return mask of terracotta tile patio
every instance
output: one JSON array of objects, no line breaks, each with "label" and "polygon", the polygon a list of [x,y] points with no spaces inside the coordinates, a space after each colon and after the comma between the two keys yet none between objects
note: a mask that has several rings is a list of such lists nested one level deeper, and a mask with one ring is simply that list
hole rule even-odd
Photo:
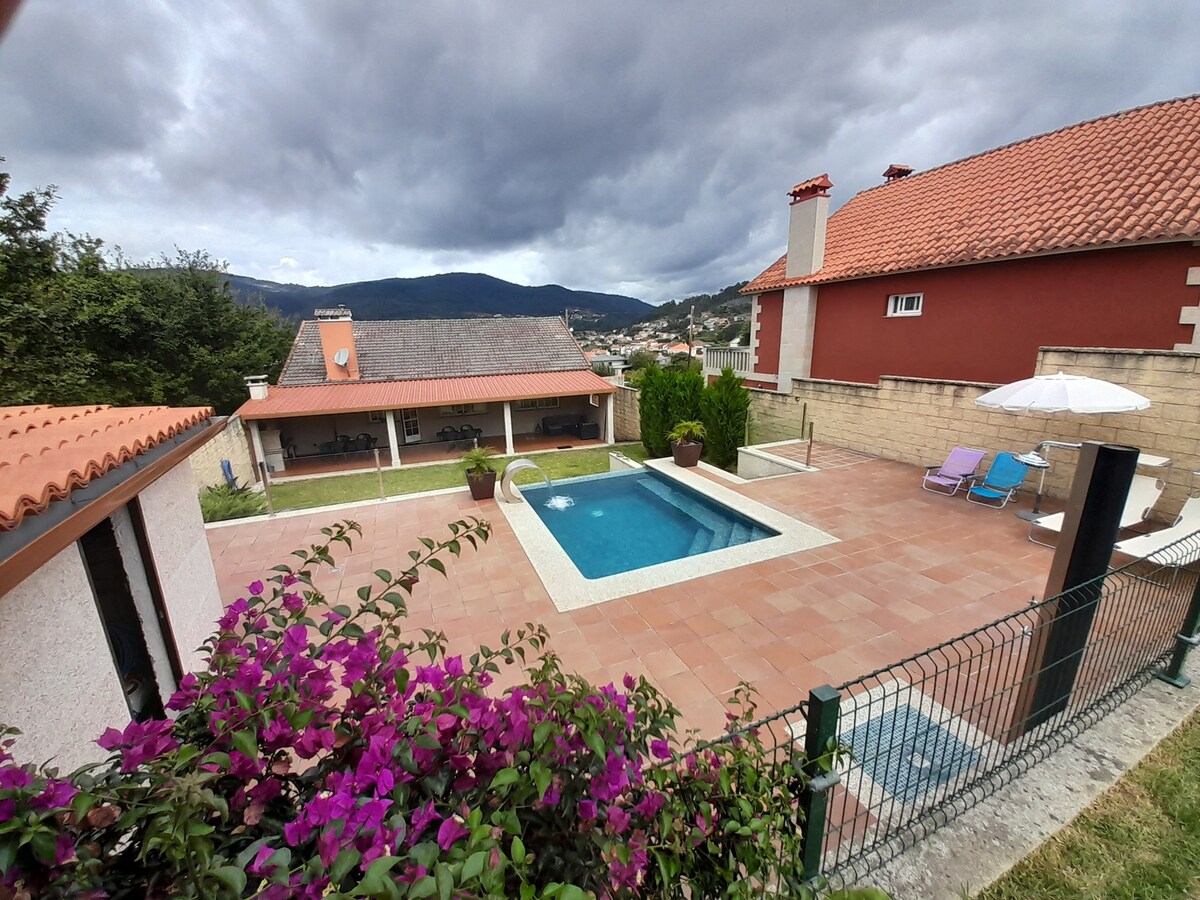
[{"label": "terracotta tile patio", "polygon": [[475,504],[466,492],[210,529],[208,535],[224,600],[233,601],[253,579],[318,537],[320,528],[342,518],[356,519],[365,531],[352,552],[339,558],[339,571],[321,573],[317,583],[333,602],[355,603],[355,590],[378,568],[402,568],[418,536],[438,536],[448,521],[474,514],[491,520],[495,536],[478,554],[466,551],[444,580],[432,572],[418,585],[409,607],[412,626],[442,628],[458,652],[495,641],[502,630],[535,621],[545,624],[565,665],[592,679],[607,683],[627,672],[646,674],[682,708],[688,725],[714,735],[724,724],[722,700],[742,678],[753,682],[761,692],[761,712],[788,708],[806,697],[809,689],[827,681],[836,685],[1025,606],[1044,586],[1053,552],[1026,541],[1027,524],[1014,516],[1015,506],[995,511],[921,491],[917,467],[874,459],[849,466],[749,483],[735,489],[839,537],[838,543],[571,612],[558,613],[494,501]]}]

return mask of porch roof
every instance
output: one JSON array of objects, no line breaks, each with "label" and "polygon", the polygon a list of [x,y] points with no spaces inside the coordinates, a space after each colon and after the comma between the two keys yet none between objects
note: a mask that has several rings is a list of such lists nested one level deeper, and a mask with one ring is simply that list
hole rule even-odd
[{"label": "porch roof", "polygon": [[247,400],[236,413],[245,420],[256,420],[389,409],[429,407],[471,402],[475,403],[592,394],[610,394],[617,388],[589,369],[584,370],[384,382],[338,382],[306,386],[270,386],[268,398]]}]

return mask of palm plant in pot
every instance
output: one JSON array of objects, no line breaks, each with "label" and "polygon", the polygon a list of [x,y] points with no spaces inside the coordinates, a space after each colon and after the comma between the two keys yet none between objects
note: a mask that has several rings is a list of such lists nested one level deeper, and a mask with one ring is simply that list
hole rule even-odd
[{"label": "palm plant in pot", "polygon": [[667,434],[667,438],[671,445],[673,460],[679,467],[693,467],[697,465],[703,448],[702,440],[705,436],[705,427],[701,422],[693,420],[678,422]]},{"label": "palm plant in pot", "polygon": [[463,454],[459,460],[466,466],[466,474],[467,482],[472,498],[476,500],[490,499],[494,498],[497,473],[492,461],[495,455],[494,451],[484,445],[473,449]]}]

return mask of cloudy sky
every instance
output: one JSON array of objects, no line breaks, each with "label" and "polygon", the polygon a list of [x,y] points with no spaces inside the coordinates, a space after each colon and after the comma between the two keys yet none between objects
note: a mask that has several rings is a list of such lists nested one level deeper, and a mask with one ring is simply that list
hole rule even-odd
[{"label": "cloudy sky", "polygon": [[1200,91],[1200,16],[1193,0],[941,2],[552,2],[381,2],[155,2],[151,0],[26,0],[0,44],[0,154],[17,190],[52,183],[62,192],[52,227],[94,234],[138,260],[178,247],[209,250],[241,274],[314,285],[451,271],[486,272],[512,281],[624,293],[657,302],[752,277],[776,258],[785,243],[787,188],[826,170],[834,183],[833,204],[875,184],[892,161],[922,169],[1106,112]]}]

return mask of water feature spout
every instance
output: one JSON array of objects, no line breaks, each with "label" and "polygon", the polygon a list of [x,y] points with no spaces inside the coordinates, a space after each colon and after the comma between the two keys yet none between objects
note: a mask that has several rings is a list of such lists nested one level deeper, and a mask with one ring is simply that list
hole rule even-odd
[{"label": "water feature spout", "polygon": [[514,503],[523,502],[519,494],[512,490],[512,479],[518,472],[526,470],[536,470],[542,474],[548,490],[552,489],[552,482],[548,475],[534,462],[526,458],[519,458],[512,461],[505,466],[500,480],[501,494],[507,502]]}]

